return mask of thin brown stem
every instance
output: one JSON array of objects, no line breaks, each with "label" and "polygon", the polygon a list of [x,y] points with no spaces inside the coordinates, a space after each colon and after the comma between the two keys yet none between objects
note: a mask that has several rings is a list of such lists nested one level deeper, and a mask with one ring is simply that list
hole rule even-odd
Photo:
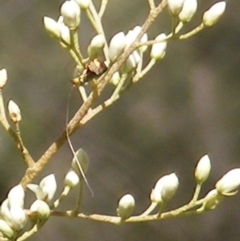
[{"label": "thin brown stem", "polygon": [[[203,212],[199,212],[195,210],[191,210],[201,205],[206,201],[204,197],[203,199],[197,201],[193,204],[187,204],[181,207],[174,210],[162,213],[161,213],[160,217],[158,214],[150,215],[142,216],[144,215],[133,216],[123,222],[129,223],[146,222],[172,218],[177,217],[181,217],[189,215],[194,213],[196,216],[196,214],[200,214]],[[97,214],[87,215],[83,213],[77,213],[73,211],[63,211],[65,212],[57,211],[52,211],[51,216],[57,216],[70,217],[86,219],[93,221],[101,222],[105,222],[113,224],[118,224],[122,223],[119,221],[121,221],[120,217],[114,216],[105,215]]]}]

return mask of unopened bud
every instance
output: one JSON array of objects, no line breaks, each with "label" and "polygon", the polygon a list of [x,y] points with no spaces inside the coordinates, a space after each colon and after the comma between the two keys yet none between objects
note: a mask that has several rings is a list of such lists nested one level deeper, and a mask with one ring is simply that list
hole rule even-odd
[{"label": "unopened bud", "polygon": [[11,228],[7,222],[1,219],[0,220],[0,232],[6,237],[11,239],[14,235],[15,233],[13,229]]},{"label": "unopened bud", "polygon": [[215,188],[214,190],[212,190],[207,194],[205,198],[206,200],[206,201],[203,205],[204,210],[206,210],[206,211],[215,209],[223,200],[225,198],[220,194],[218,192]]},{"label": "unopened bud", "polygon": [[135,206],[135,201],[133,196],[129,194],[125,194],[120,200],[118,204],[117,213],[119,217],[123,220],[125,220],[129,218],[131,216]]},{"label": "unopened bud", "polygon": [[163,202],[161,194],[161,190],[154,188],[153,188],[151,193],[150,196],[150,200],[155,203],[160,204]]},{"label": "unopened bud", "polygon": [[[133,36],[135,36],[135,38],[134,41],[140,33],[142,29],[142,27],[138,26],[137,26],[132,30],[133,32]],[[140,43],[146,43],[148,41],[148,37],[146,32],[142,37],[140,41]],[[148,47],[147,45],[140,47],[139,49],[142,53],[145,52]]]},{"label": "unopened bud", "polygon": [[[175,173],[171,173],[173,174],[166,175],[159,179],[154,188],[154,190],[151,195],[152,200],[156,199],[155,200],[155,201],[159,200],[160,201],[167,202],[172,199],[172,198],[176,191],[179,185],[179,182],[177,177]],[[161,194],[158,194],[159,193]]]},{"label": "unopened bud", "polygon": [[163,33],[159,35],[155,38],[156,41],[160,41],[160,42],[153,44],[150,55],[151,58],[156,60],[156,61],[161,59],[165,56],[167,44],[166,39],[166,35]]},{"label": "unopened bud", "polygon": [[211,163],[208,155],[206,155],[202,157],[198,163],[196,168],[195,171],[195,176],[197,183],[201,184],[206,181],[206,180],[209,176],[211,169]]},{"label": "unopened bud", "polygon": [[10,212],[10,216],[6,218],[8,219],[6,220],[11,227],[12,228],[17,231],[22,230],[24,227],[28,219],[27,214],[26,216],[24,209],[18,206],[13,206],[9,208]]},{"label": "unopened bud", "polygon": [[80,181],[79,176],[80,175],[77,175],[75,171],[71,170],[66,174],[64,181],[64,185],[66,186],[70,186],[68,187],[72,188],[78,185],[79,181]]},{"label": "unopened bud", "polygon": [[123,65],[121,69],[121,72],[124,73],[129,73],[135,70],[136,69],[138,64],[141,59],[141,56],[138,51],[135,50],[128,58],[124,64]]},{"label": "unopened bud", "polygon": [[15,123],[17,123],[21,121],[21,114],[20,110],[18,106],[14,101],[10,100],[8,104],[8,110],[10,119]]},{"label": "unopened bud", "polygon": [[60,27],[60,33],[61,39],[65,42],[61,42],[62,46],[65,47],[65,48],[70,46],[71,42],[70,30],[69,29],[67,26],[62,24]]},{"label": "unopened bud", "polygon": [[178,15],[182,9],[183,7],[184,1],[186,0],[167,0],[168,7],[170,12],[171,12],[172,15]]},{"label": "unopened bud", "polygon": [[230,196],[235,195],[238,191],[238,189],[240,185],[240,168],[235,168],[237,169],[233,169],[228,172],[217,182],[215,188],[216,186],[217,191],[221,194],[225,196]]},{"label": "unopened bud", "polygon": [[1,71],[0,69],[0,88],[3,88],[7,81],[7,73],[6,69],[2,69]]},{"label": "unopened bud", "polygon": [[124,52],[126,44],[126,41],[125,36],[123,32],[120,32],[113,36],[113,37],[110,42],[109,49],[109,59],[113,62]]},{"label": "unopened bud", "polygon": [[183,6],[183,7],[180,13],[179,14],[179,19],[183,22],[189,22],[192,18],[196,12],[197,8],[197,0],[185,0]]},{"label": "unopened bud", "polygon": [[4,218],[10,216],[9,206],[10,208],[8,199],[6,199],[2,202],[1,207],[1,214],[5,220],[7,218]]},{"label": "unopened bud", "polygon": [[103,35],[101,34],[94,36],[92,40],[91,41],[90,45],[88,47],[88,54],[91,59],[97,58],[98,57],[102,55],[104,46],[105,44],[105,39]]},{"label": "unopened bud", "polygon": [[42,219],[44,220],[48,218],[50,214],[50,210],[49,205],[45,202],[41,200],[35,200],[31,206],[30,209],[33,212],[37,212],[38,216],[38,218]]},{"label": "unopened bud", "polygon": [[23,208],[24,202],[25,193],[23,188],[21,184],[15,186],[9,191],[8,196],[8,202],[10,207],[15,205],[20,207]]},{"label": "unopened bud", "polygon": [[60,31],[59,24],[53,19],[45,16],[43,19],[44,26],[46,31],[47,31],[50,36],[58,39],[60,38]]},{"label": "unopened bud", "polygon": [[120,75],[119,72],[115,72],[112,76],[111,81],[110,79],[110,83],[116,86],[117,86],[121,78],[120,79]]},{"label": "unopened bud", "polygon": [[220,18],[223,14],[225,10],[226,6],[226,2],[224,1],[220,2],[219,2],[210,7],[210,9],[205,12],[203,16],[203,24],[208,27],[209,27],[215,24]]},{"label": "unopened bud", "polygon": [[68,1],[66,1],[62,4],[61,9],[61,16],[62,14],[64,24],[70,28],[71,29],[75,29],[79,26],[80,22],[80,15],[81,13],[79,5],[74,1],[72,0]]},{"label": "unopened bud", "polygon": [[[140,26],[136,26],[133,30],[129,30],[125,37],[126,47],[127,48],[134,42],[140,33],[142,28]],[[144,34],[140,41],[142,43],[146,42],[147,40],[147,36],[148,35]]]}]

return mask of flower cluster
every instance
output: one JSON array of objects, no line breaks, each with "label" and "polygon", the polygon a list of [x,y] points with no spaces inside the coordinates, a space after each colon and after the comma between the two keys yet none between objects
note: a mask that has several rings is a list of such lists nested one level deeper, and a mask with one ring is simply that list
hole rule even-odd
[{"label": "flower cluster", "polygon": [[[138,218],[140,219],[145,217],[150,214],[158,207],[156,215],[152,216],[152,220],[166,216],[164,215],[173,216],[179,216],[190,213],[195,214],[199,214],[205,211],[213,210],[223,201],[225,197],[233,196],[237,193],[240,186],[240,168],[233,169],[228,172],[216,183],[215,188],[207,193],[205,197],[199,199],[200,190],[202,185],[208,178],[211,170],[211,164],[209,156],[205,154],[200,160],[197,165],[195,169],[196,189],[192,199],[188,204],[175,210],[165,213],[163,212],[166,207],[166,205],[173,197],[178,188],[179,184],[179,180],[175,173],[168,174],[160,178],[156,183],[150,195],[151,204],[143,213],[137,216],[133,216],[134,220]],[[135,206],[135,202],[133,196],[129,194],[126,194],[120,199],[117,210],[117,214],[123,222],[131,217]]]},{"label": "flower cluster", "polygon": [[[167,217],[181,216],[187,214],[198,214],[215,209],[225,198],[237,194],[240,184],[240,168],[233,169],[228,172],[215,184],[215,188],[207,193],[204,197],[199,199],[200,189],[209,176],[211,171],[211,162],[208,155],[204,155],[199,161],[196,166],[195,171],[196,188],[192,200],[187,204],[172,211],[165,211],[167,205],[173,198],[179,186],[179,180],[176,174],[172,173],[162,176],[156,183],[150,194],[150,205],[141,215],[133,216],[135,205],[135,198],[130,194],[126,194],[119,200],[117,210],[117,217],[112,217],[114,223],[119,223],[133,221],[143,221],[147,218],[149,220],[155,220]],[[56,192],[57,184],[54,174],[50,174],[42,179],[39,184],[28,184],[27,187],[36,195],[36,199],[27,210],[25,206],[25,191],[21,185],[17,185],[10,190],[6,200],[1,204],[0,227],[0,234],[3,238],[12,239],[20,237],[26,235],[30,236],[36,231],[36,225],[38,229],[47,221],[50,215],[54,215],[54,211],[59,205],[63,198],[67,196],[72,188],[79,186],[79,196],[78,201],[81,202],[82,184],[81,180],[83,179],[82,173],[79,169],[81,164],[82,171],[86,174],[89,163],[89,158],[87,154],[83,149],[79,149],[73,158],[70,170],[67,173],[64,180],[64,188],[60,196],[51,204]],[[78,211],[79,205],[72,212],[72,216],[78,216]],[[94,215],[90,215],[89,218],[94,220]],[[102,215],[102,220],[106,220],[106,216]],[[30,231],[28,226],[28,222],[30,225]],[[152,216],[151,214],[156,210]],[[68,211],[68,215],[71,213]]]},{"label": "flower cluster", "polygon": [[[81,149],[79,149],[76,154],[72,161],[72,166],[65,176],[64,183],[64,188],[61,195],[51,204],[56,192],[57,188],[57,183],[54,174],[50,174],[42,179],[39,184],[28,184],[27,187],[30,190],[35,194],[36,198],[32,203],[28,209],[26,209],[25,204],[25,191],[22,185],[17,185],[10,190],[8,194],[7,198],[2,204],[0,210],[0,239],[2,237],[11,239],[19,237],[25,234],[25,232],[29,235],[33,234],[36,226],[39,228],[46,222],[50,215],[51,211],[58,207],[62,199],[68,195],[71,189],[79,185],[82,175],[81,171],[78,169],[81,164],[83,169],[84,173],[86,173],[88,166],[89,159],[85,151]],[[30,224],[30,230],[27,231],[29,228],[27,224]],[[79,161],[79,165],[77,163]]]},{"label": "flower cluster", "polygon": [[[102,13],[97,14],[91,6],[91,1],[70,0],[63,3],[60,10],[60,16],[57,21],[48,17],[44,17],[44,25],[46,30],[50,35],[58,40],[63,47],[67,49],[77,63],[73,81],[74,85],[83,85],[93,80],[97,83],[102,80],[101,76],[109,71],[114,64],[121,59],[128,50],[132,47],[131,51],[125,58],[118,70],[109,77],[109,82],[113,84],[116,88],[113,93],[110,99],[113,103],[120,96],[121,92],[128,87],[130,83],[135,83],[140,79],[152,68],[154,64],[165,56],[167,44],[169,39],[178,40],[185,39],[190,37],[197,33],[204,28],[211,26],[216,23],[223,14],[225,10],[226,4],[224,1],[215,4],[203,14],[202,21],[200,25],[188,33],[179,35],[179,31],[183,28],[184,23],[190,22],[197,10],[197,0],[167,0],[167,6],[169,11],[176,23],[172,32],[168,34],[162,33],[158,34],[153,40],[149,40],[148,34],[142,31],[142,27],[137,26],[126,33],[122,31],[113,36],[108,44],[101,21],[101,17]],[[77,29],[80,27],[82,11],[86,14],[97,33],[90,42],[87,53],[89,55],[84,59],[79,47]],[[149,56],[149,62],[144,68],[143,61],[144,54]],[[149,45],[152,46],[150,53],[146,51]]]},{"label": "flower cluster", "polygon": [[[10,190],[8,194],[7,199],[2,203],[1,208],[0,230],[3,237],[12,238],[17,237],[26,226],[27,222],[29,218],[26,211],[24,210],[25,198],[25,191],[21,185],[17,185]],[[33,191],[34,191],[38,199],[31,204],[30,210],[35,213],[35,216],[37,216],[37,220],[42,219],[47,219],[50,214],[49,202],[53,197],[55,193],[56,189],[56,183],[55,178],[53,174],[43,178],[39,185],[31,184],[27,187]]]},{"label": "flower cluster", "polygon": [[15,235],[15,233],[20,231],[23,229],[27,222],[28,218],[23,208],[24,204],[25,193],[22,186],[20,185],[16,185],[18,186],[13,187],[9,192],[6,200],[2,203],[1,208],[1,214],[0,229],[3,235],[9,238],[13,238]]},{"label": "flower cluster", "polygon": [[[181,40],[189,38],[205,28],[214,25],[224,13],[226,6],[226,2],[222,1],[215,4],[203,13],[201,23],[189,32],[183,34],[179,31],[192,19],[197,10],[198,5],[197,0],[171,0],[163,1],[156,7],[154,1],[149,0],[151,11],[143,26],[137,26],[125,32],[121,31],[117,33],[111,38],[107,38],[101,21],[108,1],[101,1],[100,11],[96,10],[91,0],[67,0],[61,6],[58,21],[45,16],[43,20],[46,31],[59,42],[61,46],[67,50],[77,64],[74,74],[73,84],[78,87],[84,103],[90,102],[84,107],[82,112],[90,115],[81,117],[81,121],[85,121],[111,104],[118,99],[123,91],[128,89],[150,71],[153,66],[165,56],[169,40]],[[58,186],[54,174],[50,174],[42,179],[39,184],[28,184],[27,188],[35,194],[36,199],[27,210],[25,202],[25,191],[22,185],[17,185],[10,190],[6,199],[2,204],[0,210],[0,239],[16,240],[20,237],[24,240],[40,229],[50,216],[56,214],[55,210],[73,188],[79,187],[77,205],[72,211],[58,212],[57,215],[62,215],[80,217],[79,210],[82,197],[82,186],[84,181],[92,192],[86,176],[89,164],[89,157],[83,149],[79,149],[76,154],[70,144],[73,154],[71,166],[64,179],[62,192],[57,199],[53,201]],[[175,172],[163,176],[156,182],[150,194],[150,205],[141,215],[133,216],[136,201],[131,194],[124,195],[118,202],[116,217],[99,215],[84,215],[85,218],[94,219],[101,221],[109,220],[109,217],[116,223],[136,221],[154,220],[183,215],[191,213],[197,214],[214,209],[226,198],[236,194],[240,186],[240,168],[233,169],[228,172],[216,183],[215,188],[207,193],[204,197],[199,199],[201,188],[210,175],[211,169],[211,163],[208,155],[204,155],[199,161],[195,169],[196,188],[192,198],[189,203],[175,210],[166,212],[167,205],[173,198],[179,186],[179,179]],[[7,131],[10,131],[29,168],[35,167],[39,163],[34,162],[23,143],[19,127],[19,123],[22,119],[20,108],[14,101],[10,100],[8,104],[8,112],[10,120],[15,124],[15,130],[10,127],[5,114],[2,96],[2,90],[7,81],[7,71],[3,68],[0,72],[0,104],[1,122]],[[173,27],[168,34],[160,31],[154,38],[146,33],[153,21],[160,14],[159,9],[164,10],[168,9],[173,21]],[[87,16],[91,24],[96,31],[96,35],[90,40],[87,49],[87,56],[83,56],[78,40],[78,29],[81,25],[81,20],[83,12]],[[95,108],[91,105],[101,93],[102,89],[109,83],[114,87],[110,97]],[[85,86],[91,81],[91,92],[88,97]],[[73,130],[78,129],[79,120],[70,122],[78,124],[69,128]]]}]

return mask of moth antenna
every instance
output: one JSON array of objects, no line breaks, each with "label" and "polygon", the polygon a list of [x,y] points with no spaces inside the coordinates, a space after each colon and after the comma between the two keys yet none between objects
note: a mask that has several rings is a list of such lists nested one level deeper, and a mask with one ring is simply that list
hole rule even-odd
[{"label": "moth antenna", "polygon": [[73,86],[68,97],[67,103],[66,116],[66,135],[68,143],[68,144],[73,155],[73,159],[74,158],[76,162],[80,172],[93,198],[94,194],[92,188],[91,188],[89,183],[79,162],[78,158],[71,142],[67,126],[68,125],[69,115],[69,105],[72,92]]}]

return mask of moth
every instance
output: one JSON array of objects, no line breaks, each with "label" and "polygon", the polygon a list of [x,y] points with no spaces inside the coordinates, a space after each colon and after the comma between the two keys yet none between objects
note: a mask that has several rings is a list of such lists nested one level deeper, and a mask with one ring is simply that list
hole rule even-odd
[{"label": "moth", "polygon": [[107,67],[105,63],[101,60],[97,58],[94,58],[90,63],[86,64],[86,65],[83,71],[79,77],[73,79],[73,84],[76,85],[83,85],[88,82],[96,78],[101,76],[102,74],[106,72],[108,68]]}]

